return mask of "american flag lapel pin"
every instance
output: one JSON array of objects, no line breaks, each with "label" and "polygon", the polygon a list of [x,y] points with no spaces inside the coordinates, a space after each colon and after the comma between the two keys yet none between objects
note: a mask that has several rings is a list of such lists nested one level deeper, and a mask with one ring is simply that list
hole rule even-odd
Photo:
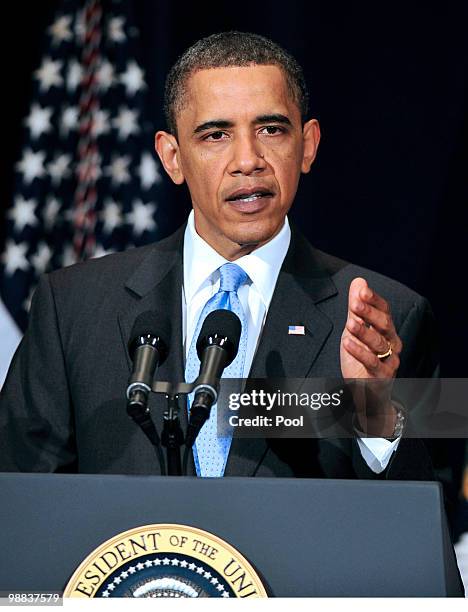
[{"label": "american flag lapel pin", "polygon": [[288,328],[288,335],[305,335],[305,327],[302,325],[289,325]]}]

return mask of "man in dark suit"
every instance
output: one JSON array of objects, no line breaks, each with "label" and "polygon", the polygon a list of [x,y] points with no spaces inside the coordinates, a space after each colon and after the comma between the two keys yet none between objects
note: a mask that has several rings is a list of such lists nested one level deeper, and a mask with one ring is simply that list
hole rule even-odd
[{"label": "man in dark suit", "polygon": [[[159,378],[180,381],[205,304],[221,289],[220,270],[231,261],[245,276],[237,295],[246,316],[246,344],[244,373],[256,377],[329,377],[390,379],[396,376],[429,377],[437,373],[431,314],[426,301],[402,285],[313,249],[296,229],[290,230],[286,215],[293,202],[301,173],[309,173],[321,137],[317,120],[307,120],[307,94],[301,70],[292,57],[266,39],[252,34],[224,33],[199,41],[180,58],[169,75],[166,87],[167,130],[156,134],[156,151],[174,183],[187,182],[194,207],[187,226],[160,243],[61,270],[43,278],[33,299],[29,328],[14,358],[0,398],[0,470],[132,473],[159,473],[151,446],[125,414],[125,390],[131,363],[126,347],[134,320],[142,311],[168,311],[172,325],[169,357],[159,371]],[[392,399],[388,385],[370,402],[354,401],[356,427],[372,439],[270,441],[233,439],[219,475],[432,478],[430,462],[421,441],[400,438],[404,412]],[[154,420],[160,425],[165,402],[151,396],[150,405]],[[305,333],[288,336],[288,326],[298,324]]]}]

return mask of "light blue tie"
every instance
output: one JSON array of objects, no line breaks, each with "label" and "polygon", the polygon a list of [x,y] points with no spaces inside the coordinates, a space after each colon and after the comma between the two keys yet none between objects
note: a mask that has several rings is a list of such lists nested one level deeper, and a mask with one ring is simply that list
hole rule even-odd
[{"label": "light blue tie", "polygon": [[[197,354],[196,345],[203,322],[209,313],[218,309],[225,309],[230,310],[238,316],[242,325],[242,331],[237,355],[234,361],[223,371],[223,378],[243,378],[243,373],[247,340],[247,327],[245,315],[237,293],[240,286],[245,283],[248,277],[247,273],[235,263],[227,263],[220,267],[220,286],[218,291],[205,305],[202,311],[193,335],[187,359],[185,373],[185,380],[190,383],[198,377],[200,368],[200,361]],[[209,419],[202,428],[193,447],[195,467],[198,476],[209,477],[216,477],[223,476],[232,440],[232,431],[228,431],[227,435],[217,436],[217,404],[212,406]],[[188,407],[189,411],[193,398],[193,393],[188,398]]]}]

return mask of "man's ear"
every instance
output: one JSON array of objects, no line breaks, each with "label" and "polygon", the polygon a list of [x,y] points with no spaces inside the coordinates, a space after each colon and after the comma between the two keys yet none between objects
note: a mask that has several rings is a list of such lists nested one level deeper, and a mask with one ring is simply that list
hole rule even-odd
[{"label": "man's ear", "polygon": [[155,136],[155,149],[167,173],[175,184],[179,185],[183,183],[185,179],[180,165],[178,153],[179,151],[179,146],[176,138],[170,133],[163,131],[158,131]]},{"label": "man's ear", "polygon": [[316,119],[312,119],[304,124],[303,131],[303,144],[304,142],[303,156],[301,168],[302,173],[309,173],[311,166],[315,159],[320,139],[320,127],[318,122]]}]

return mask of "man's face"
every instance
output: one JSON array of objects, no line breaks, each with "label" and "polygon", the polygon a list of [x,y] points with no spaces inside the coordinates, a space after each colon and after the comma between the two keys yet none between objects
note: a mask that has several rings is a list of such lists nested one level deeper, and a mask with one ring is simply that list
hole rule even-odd
[{"label": "man's face", "polygon": [[319,139],[319,129],[316,120],[311,120],[302,128],[299,108],[289,93],[286,80],[281,69],[276,66],[253,65],[246,67],[232,67],[201,70],[193,74],[188,81],[186,101],[177,118],[178,139],[159,131],[156,137],[157,150],[166,169],[176,183],[187,182],[193,204],[196,230],[213,248],[228,259],[234,259],[266,243],[279,232],[295,196],[301,171],[308,172],[314,158]]}]

